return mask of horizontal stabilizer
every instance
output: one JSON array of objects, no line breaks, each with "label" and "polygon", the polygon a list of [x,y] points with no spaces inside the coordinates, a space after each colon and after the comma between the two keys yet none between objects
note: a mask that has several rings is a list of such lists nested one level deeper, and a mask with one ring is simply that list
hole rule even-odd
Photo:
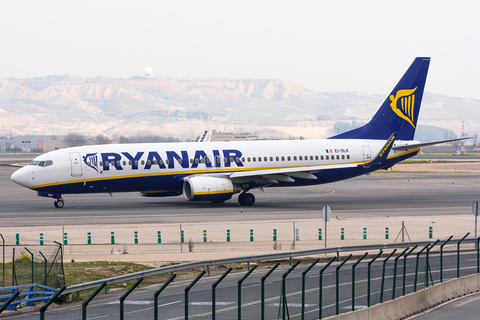
[{"label": "horizontal stabilizer", "polygon": [[415,148],[439,144],[456,141],[464,140],[474,138],[472,137],[462,137],[464,138],[460,138],[444,140],[428,142],[419,142],[417,143],[409,141],[401,142],[392,147],[395,150],[405,150]]}]

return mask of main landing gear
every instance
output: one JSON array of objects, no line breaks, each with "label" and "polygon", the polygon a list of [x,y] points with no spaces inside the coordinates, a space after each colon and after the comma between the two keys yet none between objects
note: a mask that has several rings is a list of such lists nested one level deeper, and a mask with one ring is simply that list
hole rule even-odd
[{"label": "main landing gear", "polygon": [[238,197],[238,201],[240,205],[245,206],[252,206],[255,202],[255,197],[253,194],[245,192],[242,192]]},{"label": "main landing gear", "polygon": [[64,200],[60,198],[54,201],[54,206],[57,208],[63,208],[64,206]]}]

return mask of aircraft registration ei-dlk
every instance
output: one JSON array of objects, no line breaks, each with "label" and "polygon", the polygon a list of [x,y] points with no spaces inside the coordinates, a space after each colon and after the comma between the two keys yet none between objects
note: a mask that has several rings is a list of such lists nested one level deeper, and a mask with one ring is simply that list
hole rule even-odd
[{"label": "aircraft registration ei-dlk", "polygon": [[421,147],[462,139],[455,139],[421,143],[413,140],[426,80],[430,59],[418,56],[369,122],[363,126],[327,139],[312,140],[264,141],[127,144],[113,144],[75,147],[52,151],[39,156],[28,165],[14,172],[11,177],[14,182],[37,192],[38,196],[53,198],[55,207],[60,208],[64,206],[63,194],[137,192],[142,196],[153,197],[182,196],[189,201],[207,201],[222,203],[238,193],[239,205],[252,206],[256,200],[250,190],[271,187],[303,186],[322,184],[356,177],[381,169],[387,169],[399,162],[416,155]]}]

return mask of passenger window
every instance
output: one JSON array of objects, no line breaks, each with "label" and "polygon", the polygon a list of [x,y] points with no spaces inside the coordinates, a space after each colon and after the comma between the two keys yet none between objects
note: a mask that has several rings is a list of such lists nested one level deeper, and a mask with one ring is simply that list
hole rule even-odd
[{"label": "passenger window", "polygon": [[121,161],[117,161],[117,166],[120,166],[121,165]]},{"label": "passenger window", "polygon": [[262,160],[262,158],[260,157],[258,157],[258,161],[261,162]]},{"label": "passenger window", "polygon": [[[100,161],[100,166],[103,166],[103,161]],[[108,166],[108,165],[107,164],[107,166]]]},{"label": "passenger window", "polygon": [[303,158],[302,156],[299,156],[299,159],[300,161],[304,159]]},{"label": "passenger window", "polygon": [[265,162],[269,160],[268,159],[267,157],[264,157],[264,160]]},{"label": "passenger window", "polygon": [[153,162],[154,165],[157,165],[158,163],[157,159],[156,161],[155,159]]},{"label": "passenger window", "polygon": [[135,160],[135,165],[138,166],[139,162],[138,160]]},{"label": "passenger window", "polygon": [[343,158],[341,159],[345,159],[345,155],[340,156]]},{"label": "passenger window", "polygon": [[324,156],[323,155],[319,158],[322,160],[324,160]]},{"label": "passenger window", "polygon": [[245,157],[242,157],[242,162],[245,162]]},{"label": "passenger window", "polygon": [[283,155],[281,158],[282,161],[285,161],[285,157]]},{"label": "passenger window", "polygon": [[[182,159],[178,159],[178,163],[181,164],[182,164]],[[207,159],[208,161],[208,158]]]},{"label": "passenger window", "polygon": [[279,157],[277,155],[276,160],[277,161],[279,161]]},{"label": "passenger window", "polygon": [[253,162],[256,162],[256,157],[254,157],[252,158]]},{"label": "passenger window", "polygon": [[106,168],[107,167],[109,166],[109,162],[107,160],[105,163]]},{"label": "passenger window", "polygon": [[270,161],[273,162],[273,157],[270,157]]},{"label": "passenger window", "polygon": [[340,158],[340,156],[338,155],[336,157],[338,161]]},{"label": "passenger window", "polygon": [[163,159],[162,158],[159,162],[161,166],[162,165],[164,164]]},{"label": "passenger window", "polygon": [[123,165],[125,166],[126,165],[126,161],[123,161]]},{"label": "passenger window", "polygon": [[196,165],[197,164],[199,164],[199,159],[197,157],[195,160]]},{"label": "passenger window", "polygon": [[297,159],[296,155],[295,157],[294,155],[293,160],[296,161]]},{"label": "passenger window", "polygon": [[235,160],[237,164],[238,162],[239,164],[240,160],[237,156]]},{"label": "passenger window", "polygon": [[232,157],[230,157],[230,163],[233,163],[234,162],[234,158]]},{"label": "passenger window", "polygon": [[290,161],[291,159],[291,157],[289,156],[287,156],[287,160]]},{"label": "passenger window", "polygon": [[326,160],[329,160],[329,155],[326,155]]},{"label": "passenger window", "polygon": [[247,162],[250,162],[250,157],[247,157]]},{"label": "passenger window", "polygon": [[313,156],[310,156],[310,160],[313,160]]},{"label": "passenger window", "polygon": [[194,160],[195,159],[190,159],[190,163],[193,164]]},{"label": "passenger window", "polygon": [[347,159],[350,159],[350,155],[347,155]]},{"label": "passenger window", "polygon": [[204,158],[201,158],[200,161],[202,163],[204,163]]},{"label": "passenger window", "polygon": [[225,164],[226,163],[227,163],[228,158],[227,160],[227,158],[223,158]]},{"label": "passenger window", "polygon": [[220,157],[217,157],[217,163],[219,163],[220,165],[221,159],[220,161]]},{"label": "passenger window", "polygon": [[147,163],[147,165],[151,165],[151,160],[148,160]]},{"label": "passenger window", "polygon": [[145,161],[143,160],[141,160],[141,165],[144,165],[145,163]]},{"label": "passenger window", "polygon": [[132,165],[132,161],[130,159],[129,163],[130,167]]}]

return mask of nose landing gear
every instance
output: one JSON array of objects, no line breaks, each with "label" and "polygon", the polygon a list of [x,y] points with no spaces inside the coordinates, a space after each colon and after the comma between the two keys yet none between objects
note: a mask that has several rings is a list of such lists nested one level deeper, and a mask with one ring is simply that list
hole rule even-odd
[{"label": "nose landing gear", "polygon": [[245,192],[242,192],[238,197],[238,201],[240,205],[245,206],[252,206],[255,202],[255,197],[253,194]]},{"label": "nose landing gear", "polygon": [[60,199],[55,200],[54,202],[54,206],[57,208],[63,208],[64,206],[64,200],[60,198]]}]

